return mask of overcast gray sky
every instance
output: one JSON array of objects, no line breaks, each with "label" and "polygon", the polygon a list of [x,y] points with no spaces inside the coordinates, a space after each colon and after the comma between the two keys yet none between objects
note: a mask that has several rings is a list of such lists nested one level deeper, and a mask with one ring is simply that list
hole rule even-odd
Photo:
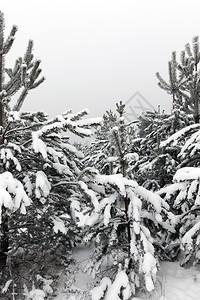
[{"label": "overcast gray sky", "polygon": [[194,0],[58,0],[0,0],[0,7],[6,18],[6,33],[10,30],[12,24],[18,25],[18,31],[13,49],[6,62],[7,66],[12,65],[15,58],[24,54],[28,39],[33,39],[35,44],[34,50],[35,56],[42,60],[41,64],[46,81],[29,95],[23,109],[34,111],[42,109],[52,116],[63,112],[71,108],[75,112],[86,107],[91,111],[90,117],[101,116],[107,109],[115,109],[115,103],[121,100],[125,103],[137,90],[155,107],[160,104],[161,108],[169,111],[172,105],[170,96],[158,88],[155,73],[157,71],[167,78],[167,64],[173,50],[182,51],[186,43],[191,41],[193,36],[200,34],[200,0]]}]

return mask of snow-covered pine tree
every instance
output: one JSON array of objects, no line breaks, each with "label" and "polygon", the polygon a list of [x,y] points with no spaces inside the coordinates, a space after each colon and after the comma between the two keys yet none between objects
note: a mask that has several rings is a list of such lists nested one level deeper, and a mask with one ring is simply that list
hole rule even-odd
[{"label": "snow-covered pine tree", "polygon": [[177,167],[178,168],[189,166],[199,166],[200,163],[199,158],[199,148],[200,124],[198,123],[196,124],[192,124],[183,128],[172,135],[165,140],[161,141],[160,146],[160,147],[164,152],[169,150],[167,149],[175,149],[177,154],[178,161],[179,163]]},{"label": "snow-covered pine tree", "polygon": [[192,41],[192,51],[189,43],[187,43],[185,47],[185,51],[181,51],[180,62],[177,62],[176,57],[176,52],[173,52],[171,61],[169,63],[169,84],[162,78],[157,71],[156,75],[159,81],[158,85],[163,89],[167,91],[167,93],[172,94],[173,98],[173,109],[178,108],[184,111],[188,114],[192,114],[195,123],[199,123],[200,117],[200,110],[199,106],[200,98],[200,76],[198,66],[200,60],[199,41],[199,37],[195,36]]},{"label": "snow-covered pine tree", "polygon": [[[177,234],[173,237],[180,238],[181,246],[184,253],[183,265],[190,261],[194,261],[199,263],[199,214],[199,167],[200,163],[199,154],[200,124],[196,123],[188,126],[175,133],[166,140],[161,142],[161,148],[166,149],[172,147],[176,147],[178,155],[179,163],[176,174],[174,176],[174,183],[170,184],[159,191],[158,192],[170,205],[174,214],[176,214],[179,221],[177,224]],[[172,253],[171,244],[169,248],[170,249],[169,254]],[[180,249],[178,243],[176,247],[178,251]]]},{"label": "snow-covered pine tree", "polygon": [[[29,90],[38,86],[44,81],[44,77],[37,79],[41,72],[39,68],[40,63],[39,59],[33,62],[33,53],[32,55],[33,42],[29,41],[28,47],[23,59],[21,57],[17,59],[14,67],[9,69],[5,68],[5,56],[10,50],[14,41],[16,32],[17,32],[17,27],[13,26],[7,39],[4,38],[4,30],[5,26],[4,21],[4,16],[2,12],[0,12],[0,112],[1,140],[0,142],[1,146],[1,150],[5,144],[5,136],[8,130],[11,129],[11,124],[10,119],[17,118],[18,114],[17,114],[16,110],[18,110],[23,102]],[[0,266],[3,267],[5,266],[6,258],[6,254],[8,251],[8,242],[7,229],[8,225],[7,216],[3,216],[1,224],[1,231],[2,237],[0,243]],[[9,112],[10,110],[9,104],[11,97],[15,94],[21,90],[21,93],[17,100],[17,103],[15,108],[15,112]],[[13,160],[13,164],[17,164],[17,160]],[[3,205],[4,201],[2,198],[1,202],[1,206]],[[9,157],[9,152],[4,155]],[[1,166],[2,170],[7,170],[2,166]],[[20,199],[18,195],[18,201],[20,204]],[[10,159],[12,159],[12,154],[10,154]],[[3,212],[6,209],[2,208]],[[7,75],[8,79],[4,76]]]},{"label": "snow-covered pine tree", "polygon": [[[33,61],[33,42],[31,41],[23,58],[17,60],[13,69],[6,69],[3,63],[7,52],[11,47],[17,27],[13,28],[9,37],[5,42],[3,37],[4,29],[4,18],[1,12],[0,17],[0,30],[1,63],[0,75],[1,79],[1,125],[0,138],[1,142],[0,149],[0,270],[1,274],[0,283],[1,288],[10,276],[14,290],[17,283],[24,280],[24,272],[26,275],[27,283],[31,285],[30,275],[34,280],[34,275],[48,267],[47,263],[53,257],[50,266],[56,260],[60,262],[70,260],[69,252],[77,237],[77,229],[73,215],[74,206],[71,206],[70,197],[72,190],[76,189],[76,179],[80,171],[80,159],[83,155],[70,142],[67,131],[84,138],[92,135],[91,126],[99,124],[100,119],[83,119],[88,113],[87,109],[75,114],[69,111],[49,120],[44,112],[28,113],[19,111],[29,90],[38,86],[45,78],[38,79],[41,72],[39,65],[40,61]],[[10,104],[11,97],[21,90],[21,94],[12,108]],[[6,72],[9,78],[6,83]]]},{"label": "snow-covered pine tree", "polygon": [[87,110],[84,110],[79,113],[75,114],[68,112],[49,120],[43,112],[31,113],[22,113],[20,119],[12,123],[11,128],[5,136],[6,142],[0,151],[2,163],[5,169],[21,182],[27,195],[30,200],[30,205],[24,214],[20,215],[14,211],[9,219],[9,258],[15,262],[18,258],[17,254],[19,249],[23,251],[25,259],[29,259],[31,256],[31,261],[43,261],[39,268],[43,269],[46,260],[54,259],[55,251],[58,262],[67,262],[70,257],[69,252],[78,239],[78,230],[73,215],[73,206],[71,206],[70,197],[73,190],[76,189],[76,179],[80,171],[80,160],[83,155],[71,144],[66,132],[69,131],[82,137],[88,136],[92,133],[89,128],[90,124],[97,124],[98,120],[81,120],[82,117],[87,114]]},{"label": "snow-covered pine tree", "polygon": [[162,187],[171,182],[176,170],[179,160],[177,156],[179,150],[174,146],[167,147],[163,149],[160,145],[165,140],[179,130],[190,124],[192,121],[186,114],[178,109],[174,109],[171,115],[159,112],[146,112],[139,117],[138,130],[138,138],[133,141],[134,148],[138,149],[139,160],[137,162],[134,167],[135,169],[135,178],[139,184],[141,184],[151,189],[157,189],[159,186]]},{"label": "snow-covered pine tree", "polygon": [[185,167],[177,170],[176,174],[174,176],[174,183],[165,187],[158,192],[169,204],[176,215],[177,221],[176,230],[176,234],[171,236],[171,242],[170,240],[170,235],[168,241],[168,246],[166,247],[166,251],[172,258],[177,257],[181,249],[183,254],[181,255],[182,259],[181,265],[185,265],[189,262],[190,264],[195,263],[200,263],[200,198],[199,194],[200,190],[200,173],[199,168],[193,167]]},{"label": "snow-covered pine tree", "polygon": [[178,63],[176,59],[176,51],[172,52],[172,59],[168,62],[169,82],[168,84],[164,79],[163,79],[159,73],[159,72],[156,73],[157,79],[158,77],[159,82],[158,84],[160,88],[164,89],[168,94],[172,95],[172,108],[178,108],[182,103],[182,97],[187,97],[187,95],[184,91],[184,85],[188,80],[188,78],[185,79],[185,74],[180,72],[178,69]]},{"label": "snow-covered pine tree", "polygon": [[110,110],[111,111],[106,111],[106,112],[103,116],[102,120],[102,124],[95,130],[94,137],[89,145],[85,145],[83,148],[84,158],[82,161],[83,167],[91,167],[95,166],[102,174],[108,174],[113,173],[113,162],[111,162],[109,157],[112,156],[113,150],[110,144],[109,136],[111,128],[112,128],[117,125],[117,115]]},{"label": "snow-covered pine tree", "polygon": [[[131,295],[135,294],[136,289],[143,288],[150,292],[154,287],[157,271],[159,264],[158,257],[162,258],[162,245],[169,232],[174,232],[174,220],[173,215],[169,211],[169,206],[157,195],[140,186],[135,181],[125,178],[122,174],[102,175],[95,169],[89,168],[83,171],[79,178],[79,188],[82,196],[84,193],[85,202],[84,209],[76,214],[79,219],[79,226],[85,228],[86,234],[84,240],[95,245],[95,249],[87,266],[86,270],[90,272],[93,277],[101,278],[110,284],[102,284],[93,291],[94,299],[117,299],[117,294],[120,299],[129,299]],[[99,298],[96,296],[97,290],[101,292]],[[120,281],[121,276],[125,279]]]},{"label": "snow-covered pine tree", "polygon": [[101,125],[95,132],[96,138],[92,141],[90,146],[86,148],[84,152],[85,156],[83,162],[84,166],[96,167],[101,174],[114,174],[119,173],[126,174],[129,178],[133,178],[133,172],[134,164],[137,160],[138,156],[136,152],[134,152],[133,146],[133,142],[136,136],[135,132],[136,128],[134,122],[127,124],[124,116],[125,112],[125,106],[122,102],[116,103],[116,113],[113,113],[111,110],[106,112],[103,116],[103,120]]},{"label": "snow-covered pine tree", "polygon": [[112,167],[107,174],[102,174],[97,170],[93,168],[87,168],[80,174],[78,183],[80,191],[74,194],[75,200],[85,194],[83,206],[76,214],[80,219],[79,224],[86,230],[85,241],[95,243],[95,249],[88,267],[93,276],[100,273],[106,276],[99,286],[92,291],[92,299],[119,299],[129,299],[134,294],[136,289],[143,287],[149,291],[153,290],[158,264],[158,256],[162,257],[162,243],[166,236],[168,230],[174,233],[173,222],[173,215],[169,213],[169,206],[158,196],[140,186],[133,180],[132,163],[135,164],[138,154],[131,152],[134,146],[129,142],[134,140],[134,135],[129,136],[128,131],[128,127],[123,116],[125,112],[125,106],[120,102],[117,106],[117,110],[119,117],[113,122],[114,127],[109,129],[110,133],[107,137],[107,143],[113,151],[109,157],[107,152],[103,158],[112,163]]}]

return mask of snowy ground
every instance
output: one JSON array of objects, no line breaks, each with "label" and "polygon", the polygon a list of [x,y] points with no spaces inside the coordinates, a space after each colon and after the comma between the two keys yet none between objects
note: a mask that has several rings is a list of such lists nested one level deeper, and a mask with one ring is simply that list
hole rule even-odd
[{"label": "snowy ground", "polygon": [[[152,294],[142,294],[132,298],[134,300],[144,300],[148,299],[153,300],[200,300],[200,266],[192,267],[188,269],[182,268],[176,261],[175,263],[163,262],[161,266],[161,270],[159,272],[158,280],[156,288]],[[87,262],[88,254],[88,249],[84,246],[79,248],[74,251],[74,255],[77,262],[76,267],[74,270],[75,276],[75,281],[72,285],[70,290],[68,289],[64,291],[58,296],[53,299],[55,300],[89,300],[91,299],[89,291],[91,289],[93,282],[92,278],[88,275],[83,273],[81,270]],[[115,300],[114,298],[109,300]]]}]

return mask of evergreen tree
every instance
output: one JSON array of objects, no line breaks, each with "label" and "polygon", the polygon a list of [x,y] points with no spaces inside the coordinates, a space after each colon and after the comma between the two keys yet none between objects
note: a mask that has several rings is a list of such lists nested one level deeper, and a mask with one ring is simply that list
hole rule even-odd
[{"label": "evergreen tree", "polygon": [[133,167],[136,160],[137,162],[138,156],[133,147],[133,142],[136,137],[136,128],[134,122],[130,123],[126,123],[124,116],[125,112],[125,106],[122,102],[116,103],[116,110],[117,114],[111,111],[107,111],[103,116],[103,120],[101,125],[95,132],[96,137],[91,143],[84,151],[85,157],[83,161],[84,166],[96,167],[101,174],[112,174],[121,173],[130,178],[133,178]]},{"label": "evergreen tree", "polygon": [[112,146],[111,148],[109,137],[111,128],[112,128],[117,125],[117,115],[115,114],[110,110],[111,111],[106,111],[106,112],[103,116],[102,122],[100,126],[96,129],[94,134],[95,138],[94,137],[90,144],[83,147],[84,159],[82,160],[83,166],[84,167],[91,167],[95,166],[102,174],[106,174],[113,173],[112,162],[109,161],[109,157],[112,155],[113,151]]},{"label": "evergreen tree", "polygon": [[138,137],[133,143],[133,147],[138,150],[139,159],[134,167],[135,174],[135,178],[138,183],[150,188],[157,189],[164,186],[172,181],[173,176],[179,163],[179,159],[178,154],[179,150],[175,147],[171,145],[165,148],[161,147],[162,142],[172,135],[176,132],[193,122],[192,119],[179,109],[175,109],[171,115],[166,114],[158,112],[147,112],[140,116],[138,126]]},{"label": "evergreen tree", "polygon": [[168,203],[171,207],[173,212],[177,217],[176,235],[172,235],[169,239],[170,242],[168,248],[169,256],[173,256],[172,245],[175,245],[175,250],[174,255],[177,255],[182,249],[184,254],[182,265],[193,262],[199,263],[198,253],[199,249],[198,243],[199,237],[199,231],[198,227],[199,217],[199,167],[200,163],[199,156],[199,146],[200,126],[198,122],[197,124],[192,124],[183,128],[171,136],[166,140],[161,142],[161,149],[167,149],[172,147],[177,149],[177,154],[179,161],[176,172],[173,179],[174,183],[172,183],[158,191],[158,192]]},{"label": "evergreen tree", "polygon": [[166,250],[171,258],[177,257],[181,250],[183,252],[181,265],[192,264],[196,264],[200,262],[200,255],[199,257],[200,249],[199,245],[200,233],[200,210],[199,206],[200,202],[199,194],[200,188],[199,176],[200,176],[199,168],[191,167],[185,167],[179,169],[176,173],[174,177],[174,183],[160,190],[159,193],[169,204],[176,215],[177,222],[176,227],[176,234],[169,236],[168,242],[168,246]]},{"label": "evergreen tree", "polygon": [[[33,56],[32,51],[33,45],[30,41],[23,59],[18,59],[13,69],[6,69],[3,63],[5,55],[11,47],[16,28],[12,30],[10,36],[5,42],[3,38],[4,20],[2,12],[0,16],[1,45],[2,49],[1,82],[2,86],[1,99],[0,165],[0,287],[2,288],[7,280],[11,280],[12,284],[10,288],[20,293],[20,287],[26,281],[30,288],[38,273],[45,273],[49,267],[57,262],[65,264],[70,260],[70,250],[77,240],[78,229],[74,217],[74,208],[70,199],[72,191],[76,189],[76,183],[80,170],[82,154],[70,142],[67,132],[70,132],[81,137],[89,137],[92,133],[91,127],[99,124],[100,119],[83,119],[88,113],[87,109],[75,114],[69,111],[49,120],[47,115],[43,112],[29,113],[21,113],[20,109],[29,91],[39,85],[45,78],[37,79],[41,72],[39,68],[40,61],[33,62]],[[12,109],[10,103],[11,97],[21,89],[21,93]],[[4,75],[6,71],[9,77],[8,82],[4,83]]]},{"label": "evergreen tree", "polygon": [[[162,246],[168,231],[174,232],[173,224],[173,215],[169,213],[169,206],[158,196],[138,185],[133,179],[133,167],[138,158],[137,154],[133,152],[133,147],[132,142],[135,138],[132,131],[126,123],[123,117],[125,110],[125,106],[120,102],[117,107],[118,118],[114,117],[114,122],[108,124],[114,126],[109,128],[110,133],[107,137],[107,147],[105,153],[100,148],[99,153],[103,152],[103,164],[110,162],[109,171],[105,175],[93,168],[87,168],[80,174],[78,184],[79,190],[73,197],[76,199],[85,194],[83,206],[78,208],[76,215],[79,219],[79,226],[83,226],[86,232],[85,241],[95,242],[95,249],[88,267],[93,276],[96,276],[100,271],[108,277],[104,278],[100,285],[97,289],[101,290],[100,296],[104,299],[114,298],[120,295],[121,299],[127,299],[134,294],[136,289],[143,286],[149,291],[153,290],[158,264],[158,256],[163,258],[163,251]],[[118,282],[118,286],[117,293],[114,288]],[[113,149],[110,154],[108,149]],[[99,170],[104,171],[104,167]],[[121,278],[125,279],[121,283]]]},{"label": "evergreen tree", "polygon": [[[24,258],[27,264],[36,264],[37,268],[32,269],[32,276],[41,269],[44,273],[45,262],[52,259],[55,261],[55,253],[56,251],[57,261],[65,263],[69,261],[69,254],[73,245],[78,241],[77,237],[78,231],[75,220],[73,218],[73,208],[71,205],[70,196],[75,186],[75,182],[80,170],[80,158],[82,158],[83,154],[70,144],[69,138],[66,134],[66,131],[70,131],[82,137],[92,134],[88,127],[95,122],[98,123],[98,120],[80,120],[88,112],[84,110],[76,114],[69,112],[49,120],[43,113],[22,113],[20,119],[13,121],[5,137],[5,141],[0,150],[0,154],[2,166],[6,171],[2,174],[7,174],[19,182],[20,187],[19,194],[13,195],[12,184],[8,182],[11,186],[6,187],[12,198],[13,205],[2,211],[2,225],[5,218],[7,226],[5,234],[8,250],[4,252],[5,258],[9,257],[9,261],[14,263],[8,266],[11,267],[16,264],[16,259],[20,263],[18,256],[19,250],[23,252]],[[24,265],[24,260],[21,260],[21,265]],[[29,207],[25,208],[27,202]],[[18,279],[20,279],[18,268]],[[3,244],[5,239],[1,239]],[[6,183],[2,182],[3,187]],[[25,204],[22,203],[26,200]]]},{"label": "evergreen tree", "polygon": [[180,104],[182,101],[182,97],[186,97],[187,96],[184,92],[184,88],[183,87],[186,81],[185,82],[184,74],[178,74],[178,67],[177,69],[178,64],[176,60],[176,52],[172,52],[172,57],[171,61],[168,62],[169,82],[168,84],[164,79],[163,79],[159,73],[158,71],[156,74],[156,75],[159,81],[158,86],[159,84],[159,87],[167,91],[167,93],[172,95],[172,101],[173,99],[172,105],[173,109],[179,106],[176,104]]},{"label": "evergreen tree", "polygon": [[[16,60],[14,67],[9,69],[5,68],[5,56],[10,50],[14,41],[16,32],[17,32],[17,27],[13,26],[7,39],[4,38],[4,30],[5,26],[4,21],[4,16],[2,12],[0,12],[0,112],[1,140],[0,142],[2,150],[7,142],[6,137],[7,133],[11,127],[12,121],[18,118],[18,115],[16,111],[20,108],[29,90],[38,86],[44,81],[44,77],[37,79],[41,72],[39,68],[40,63],[39,59],[33,62],[33,56],[32,52],[33,46],[33,42],[29,41],[28,47],[23,59],[21,57]],[[8,231],[8,220],[7,216],[2,218],[1,229],[3,237],[0,242],[0,266],[4,268],[6,261],[6,254],[8,251],[8,237],[6,232]],[[12,112],[9,104],[11,97],[19,91],[21,89],[21,93],[17,101],[13,111]],[[12,152],[8,150],[5,150],[5,155],[4,160],[7,160],[7,156],[8,158],[13,161],[13,165],[18,165],[17,168],[20,169],[18,162],[13,158],[12,160]],[[1,168],[5,171],[6,169],[3,164]],[[5,83],[6,76],[4,75],[8,75],[8,79]]]},{"label": "evergreen tree", "polygon": [[[108,295],[114,298],[115,294],[112,290],[118,277],[123,274],[126,279],[127,284],[123,287],[123,282],[118,281],[118,288],[121,299],[128,299],[131,295],[135,294],[136,289],[143,287],[149,292],[153,289],[159,264],[158,257],[163,259],[163,251],[162,247],[169,232],[174,232],[174,223],[173,214],[169,213],[169,206],[157,195],[138,185],[135,181],[125,178],[122,174],[102,175],[96,170],[92,168],[87,168],[79,177],[79,183],[80,195],[84,194],[85,202],[84,209],[76,212],[77,217],[79,217],[79,226],[85,228],[85,242],[95,243],[95,248],[90,261],[86,269],[95,277],[100,273],[111,280],[109,286],[103,284],[99,288],[103,290],[101,293],[102,298],[108,299]],[[126,298],[124,288],[127,288],[128,297]]]},{"label": "evergreen tree", "polygon": [[185,47],[185,51],[181,52],[180,62],[177,62],[176,57],[176,52],[173,52],[171,61],[169,63],[169,84],[162,78],[157,71],[156,75],[159,81],[158,85],[163,89],[173,96],[173,109],[178,108],[185,111],[188,114],[192,114],[195,123],[199,123],[200,114],[199,110],[200,94],[199,95],[200,86],[198,66],[200,60],[199,43],[199,37],[194,37],[192,43],[192,51],[188,42]]},{"label": "evergreen tree", "polygon": [[179,164],[178,164],[177,168],[179,168],[187,166],[199,166],[199,136],[200,132],[199,131],[200,127],[199,123],[197,124],[192,124],[183,128],[172,135],[167,139],[161,142],[160,147],[164,151],[168,151],[168,149],[175,149],[177,154]]}]

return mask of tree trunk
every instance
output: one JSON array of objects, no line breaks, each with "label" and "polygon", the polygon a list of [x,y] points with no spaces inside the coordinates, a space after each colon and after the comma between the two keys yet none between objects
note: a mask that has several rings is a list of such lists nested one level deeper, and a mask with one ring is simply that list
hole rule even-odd
[{"label": "tree trunk", "polygon": [[[4,271],[6,266],[7,256],[8,251],[9,247],[8,228],[8,217],[6,214],[5,208],[3,206],[2,211],[2,222],[0,226],[0,271]],[[0,93],[2,92],[3,86],[3,56],[1,53],[0,58]],[[2,99],[2,94],[0,97],[0,126],[4,127],[3,126],[3,121],[4,115]],[[1,144],[3,144],[3,136],[1,139]]]},{"label": "tree trunk", "polygon": [[8,224],[8,217],[5,212],[5,208],[3,208],[2,211],[2,222],[0,227],[1,231],[0,249],[0,270],[1,272],[5,270],[7,258],[7,254],[8,254],[9,247]]},{"label": "tree trunk", "polygon": [[[2,92],[3,82],[3,56],[1,53],[0,58],[0,93]],[[0,126],[3,126],[3,107],[2,100],[2,96],[0,96]]]},{"label": "tree trunk", "polygon": [[131,236],[131,227],[130,220],[128,215],[129,201],[125,195],[123,198],[125,205],[125,211],[127,224],[127,228],[128,242],[128,254],[130,257],[130,252]]},{"label": "tree trunk", "polygon": [[196,97],[195,102],[195,108],[194,119],[195,123],[199,123],[200,118],[199,117],[199,101],[198,97]]},{"label": "tree trunk", "polygon": [[175,96],[173,92],[172,98],[173,98],[172,108],[174,111],[175,107]]},{"label": "tree trunk", "polygon": [[[130,257],[130,252],[131,236],[131,228],[130,219],[128,214],[129,204],[129,199],[125,196],[123,196],[123,200],[125,205],[125,210],[127,225],[127,229],[128,245],[128,254]],[[123,155],[121,155],[121,165],[123,177],[126,177],[126,169],[125,162],[123,158]]]}]

